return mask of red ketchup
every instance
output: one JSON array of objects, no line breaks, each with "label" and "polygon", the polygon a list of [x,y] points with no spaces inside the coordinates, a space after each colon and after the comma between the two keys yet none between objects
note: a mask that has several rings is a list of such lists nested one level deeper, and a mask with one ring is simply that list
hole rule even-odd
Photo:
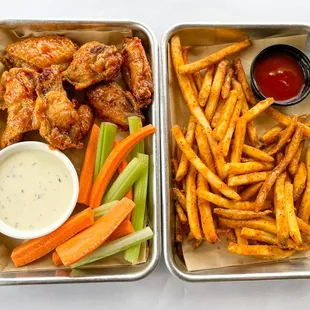
[{"label": "red ketchup", "polygon": [[277,101],[283,101],[297,97],[301,92],[305,84],[305,80],[303,71],[297,60],[288,54],[282,53],[272,54],[262,59],[255,65],[254,72],[254,78],[258,88],[265,97],[273,97]]}]

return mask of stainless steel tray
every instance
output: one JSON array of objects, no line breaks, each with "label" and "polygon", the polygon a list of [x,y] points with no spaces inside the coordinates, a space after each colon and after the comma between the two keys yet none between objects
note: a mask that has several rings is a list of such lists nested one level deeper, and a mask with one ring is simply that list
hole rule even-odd
[{"label": "stainless steel tray", "polygon": [[[154,81],[154,95],[152,104],[147,111],[146,120],[157,127],[157,134],[146,140],[146,146],[151,159],[150,180],[150,184],[148,196],[148,220],[150,225],[154,232],[154,236],[149,245],[148,257],[146,263],[133,266],[114,267],[95,269],[83,269],[79,276],[74,277],[70,276],[71,270],[59,269],[52,271],[34,271],[7,273],[0,273],[0,285],[35,284],[68,283],[123,281],[132,281],[144,278],[154,270],[159,260],[161,251],[161,225],[160,170],[159,117],[159,98],[158,75],[158,48],[156,40],[151,30],[139,22],[123,20],[99,21],[76,21],[72,20],[68,21],[24,20],[4,20],[0,22],[0,28],[14,29],[18,35],[18,30],[29,31],[48,31],[54,34],[67,30],[96,31],[103,34],[106,31],[114,31],[118,39],[117,34],[124,33],[131,31],[133,36],[137,36],[141,38],[151,64]],[[118,44],[122,42],[116,39],[112,44]]]},{"label": "stainless steel tray", "polygon": [[[275,25],[237,25],[191,24],[181,24],[173,27],[166,32],[162,38],[160,54],[161,62],[161,108],[160,112],[161,128],[161,144],[162,182],[163,212],[163,251],[166,264],[171,273],[183,280],[192,282],[207,281],[261,280],[299,278],[310,278],[310,259],[298,259],[274,263],[270,263],[233,267],[228,267],[210,270],[205,270],[197,272],[188,272],[185,266],[177,256],[174,245],[174,211],[171,192],[172,182],[171,165],[169,164],[171,160],[172,142],[171,128],[173,124],[172,121],[172,107],[180,103],[170,100],[168,91],[169,83],[168,54],[169,40],[174,35],[179,35],[184,45],[204,45],[212,43],[216,44],[230,42],[233,33],[235,41],[245,36],[249,36],[250,39],[256,39],[274,36],[281,36],[303,34],[310,34],[310,25],[287,24]],[[310,51],[310,43],[308,38],[306,53],[309,57]]]}]

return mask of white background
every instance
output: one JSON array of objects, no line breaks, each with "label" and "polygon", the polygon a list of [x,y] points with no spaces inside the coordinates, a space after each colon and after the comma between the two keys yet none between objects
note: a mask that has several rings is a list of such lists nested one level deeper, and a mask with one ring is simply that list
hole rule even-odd
[{"label": "white background", "polygon": [[[306,280],[292,280],[260,282],[246,282],[191,284],[182,282],[170,275],[162,261],[156,271],[146,279],[135,283],[118,283],[96,284],[0,287],[0,309],[19,309],[23,310],[48,309],[156,309],[193,309],[200,307],[204,309],[293,309],[302,308],[309,309],[310,281]],[[291,22],[310,23],[310,0],[200,0],[196,1],[186,0],[130,0],[126,1],[114,0],[106,1],[102,0],[88,1],[76,0],[70,1],[62,0],[1,0],[0,18],[25,18],[76,19],[128,19],[139,20],[147,24],[154,31],[159,43],[163,32],[176,23],[187,22],[234,23],[286,23]]]}]

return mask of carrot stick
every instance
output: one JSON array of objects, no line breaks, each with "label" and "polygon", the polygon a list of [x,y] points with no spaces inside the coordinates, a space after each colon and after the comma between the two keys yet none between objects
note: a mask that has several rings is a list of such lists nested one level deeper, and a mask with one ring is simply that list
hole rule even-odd
[{"label": "carrot stick", "polygon": [[[105,242],[106,243],[120,238],[130,234],[134,233],[134,229],[130,221],[125,219],[118,227],[110,236]],[[59,266],[63,264],[60,258],[60,257],[56,251],[54,251],[52,257],[52,259],[55,265],[58,266]]]},{"label": "carrot stick", "polygon": [[135,206],[134,202],[126,198],[124,198],[116,204],[107,214],[103,216],[92,225],[69,240],[57,247],[56,250],[62,261],[65,266],[69,266],[75,263],[92,252],[105,242],[121,223],[132,210]]},{"label": "carrot stick", "polygon": [[95,164],[96,152],[97,147],[100,128],[95,124],[92,127],[92,128],[85,154],[81,171],[79,180],[80,188],[78,199],[78,202],[87,205],[89,204],[89,199],[93,183],[93,177]]},{"label": "carrot stick", "polygon": [[68,240],[82,230],[94,223],[94,213],[92,209],[89,208],[71,217],[60,227],[53,232],[45,236],[38,238],[30,240],[19,246],[14,249],[12,253],[11,257],[16,267],[22,266],[32,262],[44,256],[53,250],[58,246],[62,244]]},{"label": "carrot stick", "polygon": [[95,208],[99,206],[106,189],[113,175],[119,166],[122,161],[136,144],[143,139],[151,134],[155,133],[156,129],[153,125],[148,125],[143,127],[127,137],[118,144],[112,151],[109,156],[106,160],[93,186],[90,197],[90,204],[91,208]]}]

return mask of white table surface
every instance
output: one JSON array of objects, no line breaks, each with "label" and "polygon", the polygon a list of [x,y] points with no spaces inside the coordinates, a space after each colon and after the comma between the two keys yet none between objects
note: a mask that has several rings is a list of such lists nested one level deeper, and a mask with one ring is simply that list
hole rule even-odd
[{"label": "white table surface", "polygon": [[[309,308],[309,301],[310,281],[302,280],[255,282],[214,283],[193,284],[184,283],[170,275],[162,260],[157,269],[148,277],[142,281],[131,283],[115,283],[95,284],[0,287],[0,309],[6,310],[19,309],[25,310],[46,309],[129,309],[190,309],[199,306],[203,309],[269,309],[276,309]],[[176,23],[185,22],[236,23],[285,23],[289,22],[310,23],[310,2],[306,0],[256,0],[157,0],[149,1],[145,0],[113,1],[95,0],[84,1],[80,0],[15,0],[7,1],[1,0],[0,18],[39,18],[62,19],[130,19],[139,20],[145,23],[152,29],[159,41],[164,31]]]}]

